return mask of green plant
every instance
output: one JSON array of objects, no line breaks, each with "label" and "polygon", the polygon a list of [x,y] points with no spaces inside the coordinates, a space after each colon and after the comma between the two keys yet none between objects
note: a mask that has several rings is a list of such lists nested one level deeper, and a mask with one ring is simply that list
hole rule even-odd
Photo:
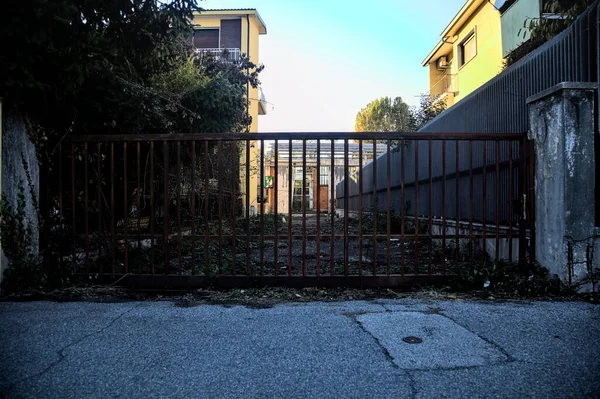
[{"label": "green plant", "polygon": [[561,16],[560,18],[549,18],[545,17],[537,18],[527,18],[523,23],[523,27],[519,30],[518,35],[527,40],[509,53],[505,59],[504,64],[505,68],[515,63],[548,41],[571,25],[592,3],[592,0],[583,0],[565,1],[556,0],[546,2],[542,11],[543,13],[552,15]]},{"label": "green plant", "polygon": [[40,267],[40,262],[33,252],[33,231],[25,213],[26,204],[25,195],[25,190],[22,184],[19,184],[16,209],[11,205],[4,195],[0,201],[0,238],[2,242],[2,248],[9,262],[8,266],[4,273],[4,279],[2,283],[2,291],[8,293],[18,292],[44,285],[46,278]]}]

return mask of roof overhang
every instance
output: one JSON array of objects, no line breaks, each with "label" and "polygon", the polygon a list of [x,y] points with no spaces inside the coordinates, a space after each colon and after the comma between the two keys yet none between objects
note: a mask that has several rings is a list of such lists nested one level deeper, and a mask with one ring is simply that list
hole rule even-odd
[{"label": "roof overhang", "polygon": [[426,66],[430,63],[432,59],[436,59],[442,56],[446,55],[451,52],[454,43],[441,40],[428,55],[422,62],[422,66]]},{"label": "roof overhang", "polygon": [[452,40],[463,26],[475,12],[486,0],[467,0],[465,4],[461,8],[442,32],[440,36],[442,38],[428,55],[422,63],[423,67],[427,65],[434,59],[438,57],[449,53],[452,47]]},{"label": "roof overhang", "polygon": [[194,11],[194,17],[214,17],[218,16],[241,17],[248,17],[254,20],[257,24],[259,28],[259,34],[267,34],[267,29],[265,23],[256,9],[203,9],[200,11]]}]

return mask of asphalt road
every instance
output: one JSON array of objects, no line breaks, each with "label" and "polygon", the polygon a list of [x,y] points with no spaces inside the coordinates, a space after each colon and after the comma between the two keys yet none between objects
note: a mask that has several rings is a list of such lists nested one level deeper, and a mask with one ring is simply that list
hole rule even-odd
[{"label": "asphalt road", "polygon": [[[204,305],[179,308],[174,302],[74,303],[31,302],[27,303],[0,303],[0,397],[13,398],[424,398],[600,398],[600,306],[575,302],[494,302],[397,300],[288,304],[262,309],[233,306]],[[422,343],[405,343],[404,337],[418,337]]]}]

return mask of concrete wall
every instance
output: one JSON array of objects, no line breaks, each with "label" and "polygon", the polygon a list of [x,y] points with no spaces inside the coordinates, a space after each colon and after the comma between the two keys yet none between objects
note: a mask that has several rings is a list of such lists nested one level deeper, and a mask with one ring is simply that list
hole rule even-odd
[{"label": "concrete wall", "polygon": [[[26,217],[33,229],[33,246],[32,250],[35,255],[39,252],[39,239],[37,210],[33,204],[32,192],[30,188],[23,164],[26,163],[28,168],[35,198],[39,199],[39,169],[35,147],[29,139],[27,130],[24,122],[20,115],[8,110],[4,107],[1,117],[2,148],[2,194],[12,206],[16,208],[19,183],[25,187],[26,211]],[[0,267],[3,274],[8,263],[3,253]]]},{"label": "concrete wall", "polygon": [[586,83],[562,83],[528,99],[530,122],[529,138],[535,141],[536,162],[535,169],[535,219],[536,235],[535,246],[536,260],[567,284],[582,284],[582,290],[593,290],[592,284],[584,284],[590,277],[594,267],[600,267],[600,263],[593,256],[596,232],[595,225],[595,189],[594,114],[595,110],[594,99],[596,84]]},{"label": "concrete wall", "polygon": [[540,0],[518,0],[507,10],[501,16],[502,46],[502,56],[505,57],[513,50],[525,41],[529,39],[529,30],[524,28],[524,24],[526,20],[534,18],[539,18],[540,14]]}]

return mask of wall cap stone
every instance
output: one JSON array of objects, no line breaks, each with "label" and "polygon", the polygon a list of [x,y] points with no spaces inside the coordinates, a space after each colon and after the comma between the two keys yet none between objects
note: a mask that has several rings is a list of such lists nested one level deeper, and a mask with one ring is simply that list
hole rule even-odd
[{"label": "wall cap stone", "polygon": [[596,90],[598,86],[596,82],[562,82],[527,98],[525,103],[529,104],[537,101],[543,98],[562,90]]}]

